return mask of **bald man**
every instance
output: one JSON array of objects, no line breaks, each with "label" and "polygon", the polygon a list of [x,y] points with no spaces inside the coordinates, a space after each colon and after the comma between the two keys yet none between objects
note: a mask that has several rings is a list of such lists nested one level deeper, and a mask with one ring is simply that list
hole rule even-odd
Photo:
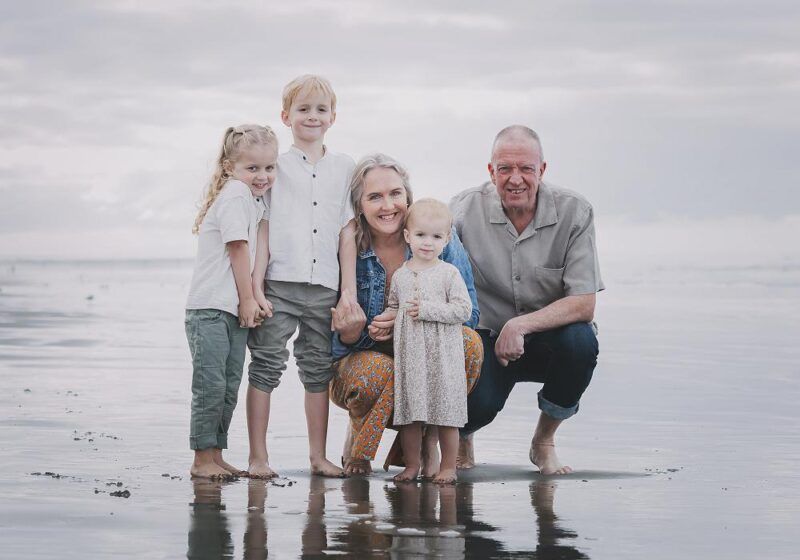
[{"label": "bald man", "polygon": [[459,462],[462,469],[474,466],[472,434],[495,419],[517,382],[538,382],[544,384],[538,394],[539,419],[532,438],[529,457],[542,474],[568,474],[572,468],[561,463],[556,453],[555,434],[561,423],[578,411],[580,398],[589,384],[597,361],[598,345],[593,319],[597,292],[604,290],[597,258],[592,207],[581,195],[541,181],[546,168],[540,138],[531,128],[514,124],[500,131],[494,141],[488,169],[491,181],[482,186],[464,191],[451,201],[455,227],[471,258],[481,314],[478,330],[484,345],[484,360],[480,379],[468,399],[468,424],[462,429]]}]

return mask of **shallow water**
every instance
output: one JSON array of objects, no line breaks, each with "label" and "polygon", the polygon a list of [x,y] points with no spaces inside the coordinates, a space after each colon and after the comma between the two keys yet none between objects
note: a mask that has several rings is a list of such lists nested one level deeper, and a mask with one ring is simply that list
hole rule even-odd
[{"label": "shallow water", "polygon": [[[15,558],[263,558],[267,557],[440,558],[793,558],[800,512],[800,424],[796,404],[800,395],[800,266],[745,268],[636,268],[620,264],[606,267],[607,292],[599,296],[601,359],[578,415],[559,431],[559,453],[577,472],[560,478],[538,476],[527,460],[527,448],[535,418],[535,384],[518,386],[498,419],[476,436],[477,468],[462,475],[458,486],[439,488],[427,483],[395,485],[382,470],[368,478],[329,480],[308,476],[301,387],[292,363],[275,395],[270,430],[271,463],[283,474],[279,481],[193,482],[185,475],[191,458],[187,445],[190,364],[182,327],[183,304],[191,272],[191,262],[138,262],[110,263],[0,262],[0,445],[6,452],[0,471],[0,532],[4,557]],[[248,452],[242,405],[235,413],[228,460],[244,466]],[[338,458],[346,421],[345,413],[332,407],[328,457]],[[394,433],[388,432],[375,465],[377,470]]]}]

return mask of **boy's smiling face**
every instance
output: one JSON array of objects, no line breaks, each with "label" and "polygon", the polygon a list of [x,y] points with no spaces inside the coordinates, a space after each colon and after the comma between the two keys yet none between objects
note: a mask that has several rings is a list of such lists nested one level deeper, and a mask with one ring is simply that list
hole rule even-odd
[{"label": "boy's smiling face", "polygon": [[326,132],[334,123],[336,114],[331,108],[331,100],[329,96],[321,92],[313,91],[301,91],[294,100],[288,112],[282,111],[281,116],[283,123],[291,128],[295,142],[310,143],[322,142]]}]

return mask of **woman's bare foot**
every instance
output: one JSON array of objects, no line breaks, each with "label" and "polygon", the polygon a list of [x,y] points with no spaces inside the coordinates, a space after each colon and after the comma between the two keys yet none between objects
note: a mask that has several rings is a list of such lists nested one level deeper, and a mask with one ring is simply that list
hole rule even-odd
[{"label": "woman's bare foot", "polygon": [[456,460],[457,469],[472,469],[475,465],[473,439],[473,434],[472,434],[459,438],[458,454]]},{"label": "woman's bare foot", "polygon": [[256,479],[270,479],[279,476],[278,473],[271,469],[267,461],[257,460],[251,460],[248,467],[248,477]]},{"label": "woman's bare foot", "polygon": [[347,475],[363,475],[367,476],[372,473],[371,462],[365,459],[351,459],[344,460],[344,473]]},{"label": "woman's bare foot", "polygon": [[457,480],[457,475],[455,469],[442,469],[437,473],[433,479],[433,482],[437,484],[455,484]]},{"label": "woman's bare foot", "polygon": [[554,443],[550,442],[540,442],[532,441],[529,456],[531,462],[539,468],[541,474],[546,475],[560,475],[572,473],[573,469],[569,466],[561,464],[557,456]]},{"label": "woman's bare foot", "polygon": [[312,475],[315,475],[332,478],[347,478],[347,475],[344,470],[326,459],[321,459],[311,463],[311,471]]},{"label": "woman's bare foot", "polygon": [[402,471],[393,477],[393,481],[398,482],[404,482],[415,481],[419,474],[420,467],[418,466],[408,466]]},{"label": "woman's bare foot", "polygon": [[237,468],[231,465],[224,460],[222,456],[222,449],[214,449],[213,457],[214,463],[221,467],[227,471],[234,476],[248,476],[248,472]]}]

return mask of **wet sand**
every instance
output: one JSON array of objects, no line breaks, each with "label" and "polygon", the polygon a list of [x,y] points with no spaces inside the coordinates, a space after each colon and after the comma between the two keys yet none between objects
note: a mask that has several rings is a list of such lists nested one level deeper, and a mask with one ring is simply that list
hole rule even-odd
[{"label": "wet sand", "polygon": [[[190,368],[182,324],[182,308],[192,266],[185,262],[129,263],[0,263],[0,445],[5,452],[0,471],[0,534],[5,558],[294,558],[298,557],[407,558],[796,558],[795,532],[800,518],[800,422],[796,404],[800,395],[800,267],[709,269],[634,269],[608,263],[607,292],[599,297],[601,360],[580,411],[560,432],[559,455],[577,470],[566,477],[540,477],[526,458],[534,420],[536,384],[518,386],[499,419],[476,436],[477,468],[463,473],[457,486],[440,488],[428,483],[394,485],[380,469],[372,477],[331,480],[308,476],[301,387],[292,364],[275,396],[270,431],[270,458],[283,477],[276,481],[193,482],[186,476],[191,458],[187,443]],[[230,462],[245,467],[247,450],[243,403],[244,384],[231,435]],[[328,451],[331,458],[338,458],[347,417],[332,406]],[[387,432],[375,468],[381,463],[394,432]]]}]

